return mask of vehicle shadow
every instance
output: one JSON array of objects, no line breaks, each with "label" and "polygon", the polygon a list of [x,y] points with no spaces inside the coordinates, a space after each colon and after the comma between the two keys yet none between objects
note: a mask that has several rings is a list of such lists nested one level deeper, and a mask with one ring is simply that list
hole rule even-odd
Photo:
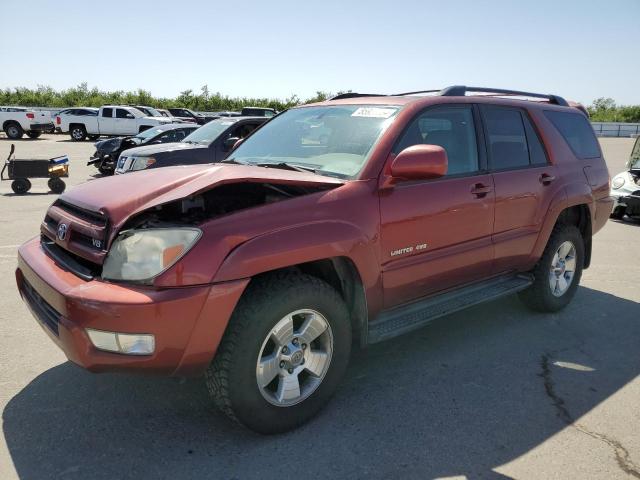
[{"label": "vehicle shadow", "polygon": [[609,221],[620,224],[635,226],[640,226],[640,219],[626,216],[622,219],[614,219],[610,218]]},{"label": "vehicle shadow", "polygon": [[572,304],[560,314],[544,315],[530,313],[513,297],[493,302],[442,319],[421,330],[353,354],[347,377],[331,403],[317,418],[296,431],[276,436],[260,436],[232,423],[212,408],[201,379],[183,381],[126,375],[92,375],[66,362],[41,374],[10,400],[3,413],[3,431],[16,471],[21,479],[76,478],[159,478],[182,479],[221,478],[288,478],[300,470],[306,478],[429,478],[462,475],[472,478],[507,478],[494,470],[536,447],[611,396],[640,373],[638,350],[640,304],[587,288],[580,288]]},{"label": "vehicle shadow", "polygon": [[55,193],[51,192],[29,192],[25,194],[17,194],[13,192],[9,192],[11,193],[6,193],[2,194],[2,196],[9,197],[20,197],[35,196],[56,195]]}]

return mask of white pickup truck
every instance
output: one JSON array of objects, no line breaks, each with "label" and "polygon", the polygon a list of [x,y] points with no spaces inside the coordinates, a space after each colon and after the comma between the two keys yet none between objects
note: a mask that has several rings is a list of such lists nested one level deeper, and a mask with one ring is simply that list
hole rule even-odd
[{"label": "white pickup truck", "polygon": [[38,111],[23,107],[8,107],[2,106],[0,109],[0,129],[11,139],[21,139],[26,132],[28,137],[35,139],[39,137],[43,132],[53,132],[54,126],[48,112]]},{"label": "white pickup truck", "polygon": [[76,141],[83,141],[88,135],[91,139],[100,136],[124,136],[135,135],[151,127],[171,123],[171,119],[163,117],[149,117],[136,108],[127,106],[114,106],[108,105],[100,108],[97,115],[75,115],[73,111],[68,112],[62,112],[56,116],[56,127],[63,133],[69,133],[72,139]]}]

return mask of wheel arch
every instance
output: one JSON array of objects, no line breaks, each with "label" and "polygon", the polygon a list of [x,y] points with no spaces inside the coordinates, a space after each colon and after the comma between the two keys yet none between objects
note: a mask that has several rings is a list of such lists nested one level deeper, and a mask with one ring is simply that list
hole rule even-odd
[{"label": "wheel arch", "polygon": [[292,270],[306,273],[321,279],[336,289],[345,301],[349,310],[354,338],[361,340],[365,338],[371,299],[367,298],[367,286],[376,284],[379,279],[379,265],[373,249],[369,245],[370,241],[356,226],[341,222],[321,222],[286,229],[256,238],[239,246],[225,258],[214,278],[215,283],[243,278],[254,278],[282,271]]}]

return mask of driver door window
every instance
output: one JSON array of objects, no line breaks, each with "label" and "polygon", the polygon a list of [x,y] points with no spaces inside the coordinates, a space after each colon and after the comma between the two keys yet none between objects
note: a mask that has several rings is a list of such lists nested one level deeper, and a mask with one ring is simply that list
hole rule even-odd
[{"label": "driver door window", "polygon": [[447,176],[472,173],[479,171],[479,162],[472,106],[455,107],[438,107],[428,110],[414,120],[406,130],[394,149],[396,154],[408,147],[419,144],[429,144],[441,146],[447,152],[448,162]]}]

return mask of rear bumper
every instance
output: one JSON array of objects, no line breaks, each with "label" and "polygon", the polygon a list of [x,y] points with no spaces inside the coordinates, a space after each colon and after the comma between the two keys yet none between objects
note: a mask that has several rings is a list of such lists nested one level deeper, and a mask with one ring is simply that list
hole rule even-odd
[{"label": "rear bumper", "polygon": [[29,130],[31,131],[42,132],[53,132],[55,129],[54,125],[51,121],[50,123],[33,123],[29,125]]},{"label": "rear bumper", "polygon": [[[109,283],[97,280],[86,281],[59,267],[41,248],[39,239],[35,238],[20,247],[16,275],[17,285],[23,299],[42,328],[71,361],[93,372],[118,371],[134,371],[178,376],[197,375],[203,372],[212,360],[234,308],[249,280],[242,280],[218,284],[159,290]],[[154,334],[155,338],[154,354],[137,356],[100,351],[92,345],[85,328],[118,332]]]}]

